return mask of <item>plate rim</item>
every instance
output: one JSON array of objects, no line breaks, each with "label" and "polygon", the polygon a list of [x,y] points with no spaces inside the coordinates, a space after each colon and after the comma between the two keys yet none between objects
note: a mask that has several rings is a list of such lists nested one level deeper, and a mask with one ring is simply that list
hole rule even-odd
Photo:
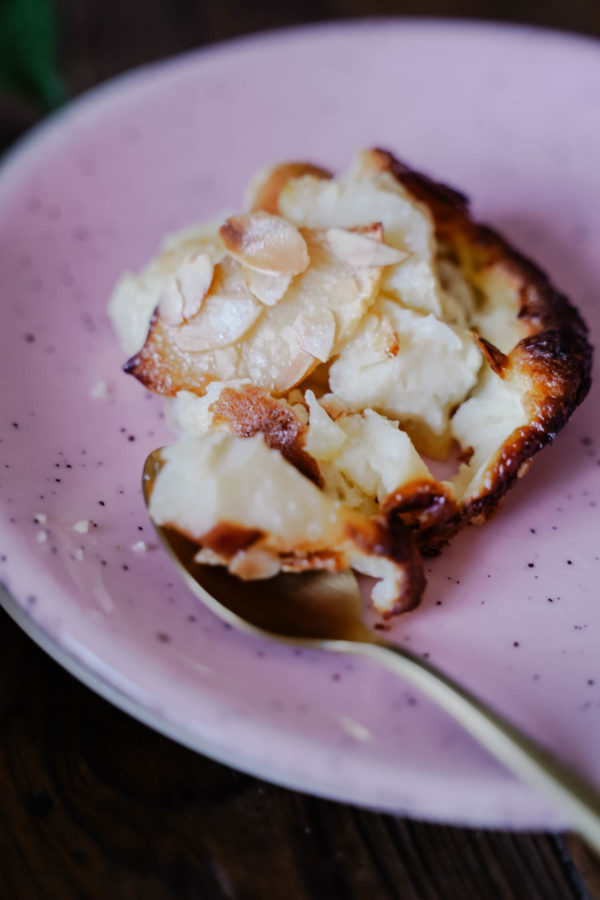
[{"label": "plate rim", "polygon": [[163,58],[143,63],[112,76],[84,90],[70,99],[60,108],[51,112],[25,132],[0,155],[0,198],[4,187],[4,181],[12,170],[25,164],[35,151],[35,145],[40,139],[51,135],[67,120],[89,106],[108,101],[111,94],[119,91],[122,87],[135,84],[154,74],[172,69],[237,48],[249,49],[256,44],[307,37],[327,31],[353,31],[359,28],[394,28],[419,31],[437,29],[492,33],[496,35],[527,34],[537,39],[550,39],[560,43],[570,42],[583,44],[600,51],[600,38],[578,32],[559,29],[554,27],[467,17],[387,16],[383,15],[319,21],[261,30],[256,32],[223,39]]},{"label": "plate rim", "polygon": [[[212,58],[241,49],[252,50],[258,46],[287,41],[310,40],[325,33],[353,33],[359,28],[411,30],[422,33],[442,30],[491,36],[503,40],[511,34],[530,35],[541,41],[586,45],[597,51],[600,47],[600,41],[592,36],[554,28],[478,19],[382,16],[326,21],[265,30],[220,41],[138,66],[110,78],[88,89],[34,126],[4,152],[0,158],[0,202],[35,164],[39,151],[60,134],[63,124],[89,116],[94,117],[124,89],[140,87],[149,79],[178,71],[183,67],[209,63]],[[156,731],[192,750],[237,770],[286,788],[331,800],[386,813],[471,828],[494,828],[509,827],[514,831],[534,828],[555,829],[566,826],[559,813],[548,825],[548,817],[540,807],[516,824],[502,826],[497,815],[475,817],[459,823],[449,815],[430,813],[421,807],[417,809],[380,806],[355,798],[349,800],[346,792],[335,787],[323,788],[304,779],[294,779],[283,769],[274,769],[270,763],[268,770],[211,741],[153,711],[76,657],[75,653],[61,645],[58,636],[48,633],[0,581],[0,605],[24,632],[55,661],[87,687],[119,709]]]}]

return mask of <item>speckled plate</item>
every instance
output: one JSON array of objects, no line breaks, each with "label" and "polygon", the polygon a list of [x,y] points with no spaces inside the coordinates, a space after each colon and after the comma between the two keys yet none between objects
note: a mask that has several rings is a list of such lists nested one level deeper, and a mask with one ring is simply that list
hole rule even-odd
[{"label": "speckled plate", "polygon": [[[488,826],[557,827],[564,824],[544,800],[514,780],[439,710],[375,664],[291,650],[232,632],[212,617],[180,583],[166,555],[155,545],[138,486],[145,454],[169,438],[161,416],[161,403],[120,371],[121,356],[104,313],[107,297],[121,270],[139,267],[156,251],[161,234],[236,206],[250,174],[267,161],[293,157],[343,167],[356,147],[380,145],[472,195],[477,216],[494,224],[549,271],[598,332],[600,268],[600,45],[586,39],[509,27],[434,22],[381,21],[293,30],[227,44],[136,72],[93,92],[32,133],[5,162],[0,178],[0,373],[0,575],[8,590],[2,602],[27,631],[67,668],[113,702],[185,744],[246,771],[310,792],[422,818]],[[463,533],[429,569],[429,587],[422,608],[397,620],[394,637],[434,661],[600,785],[600,523],[600,423],[597,386],[552,448],[543,452],[492,523]],[[72,529],[79,520],[94,521],[88,534]],[[132,548],[141,539],[152,545],[147,553]]]}]

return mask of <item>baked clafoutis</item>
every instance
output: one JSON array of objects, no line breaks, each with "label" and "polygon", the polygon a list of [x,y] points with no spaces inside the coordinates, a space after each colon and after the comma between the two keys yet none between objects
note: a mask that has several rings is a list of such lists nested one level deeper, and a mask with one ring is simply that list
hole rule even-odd
[{"label": "baked clafoutis", "polygon": [[109,312],[127,360],[123,368],[152,391],[167,397],[167,416],[178,441],[163,450],[163,463],[153,491],[149,513],[157,524],[177,529],[198,544],[198,564],[223,566],[240,579],[270,578],[281,572],[352,569],[374,579],[370,600],[383,617],[415,607],[425,588],[422,555],[437,554],[462,527],[487,521],[507,491],[528,469],[535,454],[554,439],[589,389],[592,352],[582,317],[541,271],[492,229],[473,222],[465,196],[407,167],[385,150],[359,151],[346,173],[336,176],[312,164],[288,163],[269,167],[252,179],[243,212],[216,223],[190,228],[168,238],[158,256],[139,274],[124,274],[110,299]]}]

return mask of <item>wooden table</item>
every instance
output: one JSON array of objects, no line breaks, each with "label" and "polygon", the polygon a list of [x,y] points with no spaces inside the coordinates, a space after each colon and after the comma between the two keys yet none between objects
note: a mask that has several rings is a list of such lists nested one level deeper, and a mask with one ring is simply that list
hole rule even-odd
[{"label": "wooden table", "polygon": [[[42,653],[4,613],[0,615],[0,900],[94,898],[170,898],[268,898],[272,900],[313,900],[317,898],[441,898],[447,900],[600,898],[600,864],[577,839],[567,835],[523,834],[468,830],[418,823],[368,812],[277,788],[201,757],[161,737],[98,698]],[[504,18],[576,30],[600,36],[600,6],[589,0],[548,0],[544,5],[512,0],[405,0],[331,0],[327,3],[292,0],[273,11],[267,3],[218,0],[60,0],[62,71],[72,95],[129,67],[236,34],[317,19],[380,14],[407,14]],[[0,97],[0,146],[6,146],[40,116],[30,105]]]}]

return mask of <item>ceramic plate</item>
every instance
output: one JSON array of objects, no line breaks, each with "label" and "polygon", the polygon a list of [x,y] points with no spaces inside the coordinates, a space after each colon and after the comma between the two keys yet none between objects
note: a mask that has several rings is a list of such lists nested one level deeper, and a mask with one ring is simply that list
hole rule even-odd
[{"label": "ceramic plate", "polygon": [[[145,454],[170,438],[161,415],[162,402],[120,371],[122,359],[105,314],[107,297],[122,269],[136,269],[154,254],[164,233],[237,206],[248,177],[266,161],[303,157],[334,168],[345,166],[356,147],[384,145],[415,166],[470,193],[478,219],[491,222],[549,271],[556,284],[572,296],[597,334],[600,312],[596,297],[600,280],[600,47],[592,41],[543,31],[429,21],[380,21],[299,29],[229,43],[133,73],[93,92],[32,133],[6,161],[0,179],[0,287],[3,319],[0,334],[0,565],[5,607],[38,642],[78,677],[137,717],[203,753],[276,782],[333,798],[427,819],[502,827],[555,827],[565,824],[544,800],[512,778],[442,712],[375,664],[285,648],[232,632],[207,612],[179,581],[166,555],[155,545],[138,485]],[[462,534],[429,569],[429,585],[422,607],[396,621],[394,639],[425,655],[600,784],[600,596],[600,426],[597,386],[552,448],[544,451],[493,522]],[[94,522],[87,534],[72,528],[80,519]],[[141,539],[151,545],[147,553],[132,549]]]}]

